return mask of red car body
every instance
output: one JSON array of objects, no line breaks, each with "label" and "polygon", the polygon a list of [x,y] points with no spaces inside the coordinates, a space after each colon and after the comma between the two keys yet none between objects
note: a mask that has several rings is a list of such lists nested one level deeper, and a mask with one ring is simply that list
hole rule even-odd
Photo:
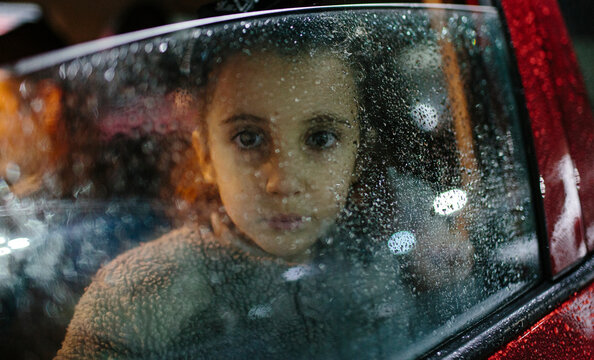
[{"label": "red car body", "polygon": [[[545,188],[543,198],[550,263],[550,275],[554,280],[582,263],[594,249],[594,122],[585,87],[565,24],[558,4],[553,0],[538,1],[534,0],[515,1],[511,0],[501,0],[501,7],[506,19],[524,91],[533,137],[539,173]],[[594,315],[594,285],[591,281],[584,289],[576,292],[558,308],[534,324],[524,333],[495,354],[492,359],[586,359],[594,357],[594,329],[592,322]],[[567,211],[569,204],[574,204],[579,215],[569,218]],[[573,166],[562,165],[569,158]],[[579,194],[579,204],[577,200],[573,194]],[[569,231],[558,231],[564,226]]]}]

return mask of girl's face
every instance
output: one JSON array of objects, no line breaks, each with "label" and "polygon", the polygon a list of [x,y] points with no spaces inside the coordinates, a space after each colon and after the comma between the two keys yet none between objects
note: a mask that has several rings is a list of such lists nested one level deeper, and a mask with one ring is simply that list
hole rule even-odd
[{"label": "girl's face", "polygon": [[219,69],[206,116],[208,134],[207,165],[205,170],[217,185],[225,210],[237,229],[268,253],[287,258],[303,255],[332,225],[345,205],[350,186],[354,180],[354,169],[359,140],[356,92],[353,76],[341,60],[328,54],[310,56],[286,57],[274,54],[256,53],[252,55],[234,55]]}]

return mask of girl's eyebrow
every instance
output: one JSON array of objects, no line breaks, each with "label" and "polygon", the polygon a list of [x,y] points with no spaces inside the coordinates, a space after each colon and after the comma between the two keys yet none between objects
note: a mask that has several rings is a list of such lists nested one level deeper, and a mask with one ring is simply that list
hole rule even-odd
[{"label": "girl's eyebrow", "polygon": [[[341,124],[347,127],[351,127],[354,125],[352,121],[338,115],[330,113],[323,113],[321,114],[317,114],[310,118],[306,120],[309,124],[314,125],[324,125]],[[241,113],[242,114],[233,115],[223,121],[223,124],[232,124],[237,122],[244,121],[256,123],[263,123],[268,122],[268,120],[251,114]]]},{"label": "girl's eyebrow", "polygon": [[325,113],[323,114],[318,114],[307,121],[313,125],[329,125],[338,123],[348,127],[353,127],[354,123],[345,118],[331,113]]},{"label": "girl's eyebrow", "polygon": [[233,115],[223,121],[223,124],[231,124],[242,121],[246,121],[250,122],[259,123],[266,122],[266,120],[260,117],[254,115],[242,113],[241,114]]}]

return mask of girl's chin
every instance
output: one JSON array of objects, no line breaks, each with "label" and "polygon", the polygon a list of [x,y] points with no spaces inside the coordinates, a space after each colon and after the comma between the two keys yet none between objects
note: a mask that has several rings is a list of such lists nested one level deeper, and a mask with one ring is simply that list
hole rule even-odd
[{"label": "girl's chin", "polygon": [[303,242],[299,239],[292,241],[288,239],[286,241],[278,242],[274,242],[274,244],[258,242],[255,243],[265,251],[270,254],[281,258],[288,259],[304,257],[307,258],[311,255],[311,248],[316,241],[309,241],[306,243],[300,243],[298,247],[295,242]]}]

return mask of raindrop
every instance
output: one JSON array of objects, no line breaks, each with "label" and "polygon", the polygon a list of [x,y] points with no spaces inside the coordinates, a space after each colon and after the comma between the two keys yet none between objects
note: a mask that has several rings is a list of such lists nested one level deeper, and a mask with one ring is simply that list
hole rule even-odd
[{"label": "raindrop", "polygon": [[100,54],[96,54],[91,57],[91,62],[94,67],[97,67],[103,63],[103,58]]},{"label": "raindrop", "polygon": [[118,59],[121,60],[125,60],[127,58],[128,54],[128,48],[126,47],[122,47],[119,52]]},{"label": "raindrop", "polygon": [[66,68],[65,64],[61,64],[58,71],[59,75],[61,79],[66,79]]},{"label": "raindrop", "polygon": [[118,58],[119,54],[119,49],[115,48],[110,51],[108,56],[111,61],[115,61]]},{"label": "raindrop", "polygon": [[34,112],[38,113],[42,111],[44,106],[44,102],[43,100],[39,98],[35,98],[32,102],[31,100],[31,107]]},{"label": "raindrop", "polygon": [[112,67],[105,71],[104,76],[105,80],[109,82],[110,82],[114,79],[115,75],[115,69]]},{"label": "raindrop", "polygon": [[68,79],[73,80],[76,76],[78,73],[80,67],[78,62],[74,62],[70,64],[67,69],[67,75]]},{"label": "raindrop", "polygon": [[27,97],[27,96],[29,92],[28,86],[26,82],[24,81],[20,84],[19,89],[19,91],[22,97]]},{"label": "raindrop", "polygon": [[93,68],[92,64],[88,62],[87,62],[83,65],[82,70],[82,75],[86,78],[87,78],[91,75]]},{"label": "raindrop", "polygon": [[[6,165],[6,170],[5,168],[6,174],[6,180],[14,184],[15,183],[19,180],[21,176],[21,172],[20,167],[16,164],[11,162]],[[1,242],[0,242],[1,245],[3,243]]]},{"label": "raindrop", "polygon": [[149,42],[150,43],[145,44],[144,49],[146,53],[151,53],[153,49],[153,44]]},{"label": "raindrop", "polygon": [[270,305],[266,304],[262,304],[264,305],[257,305],[251,308],[248,312],[248,318],[253,320],[256,319],[263,318],[267,318],[271,316],[272,309]]}]

